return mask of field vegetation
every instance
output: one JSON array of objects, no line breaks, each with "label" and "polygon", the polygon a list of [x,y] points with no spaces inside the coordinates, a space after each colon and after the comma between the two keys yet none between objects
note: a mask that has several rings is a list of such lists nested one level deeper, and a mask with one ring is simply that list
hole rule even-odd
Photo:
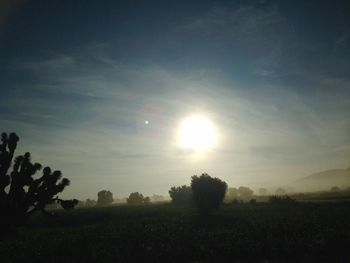
[{"label": "field vegetation", "polygon": [[100,208],[79,208],[71,211],[59,210],[56,216],[50,219],[38,213],[32,217],[25,227],[21,227],[13,234],[1,238],[0,245],[1,262],[40,262],[189,262],[238,262],[242,261],[265,262],[349,262],[350,258],[349,244],[350,226],[350,204],[345,201],[328,203],[285,203],[281,202],[224,204],[219,211],[209,216],[202,216],[191,206],[182,206],[171,204],[156,204],[137,206],[123,205]]}]

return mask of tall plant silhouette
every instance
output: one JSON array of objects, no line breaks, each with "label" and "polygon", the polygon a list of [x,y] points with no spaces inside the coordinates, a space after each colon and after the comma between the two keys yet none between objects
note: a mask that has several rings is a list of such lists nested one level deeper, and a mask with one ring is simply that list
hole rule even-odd
[{"label": "tall plant silhouette", "polygon": [[[50,167],[45,167],[40,177],[34,179],[34,175],[42,168],[41,164],[32,162],[30,153],[28,152],[23,155],[17,156],[14,160],[14,155],[19,138],[15,133],[7,134],[3,132],[1,136],[0,153],[0,211],[2,212],[1,219],[3,222],[2,226],[16,226],[24,224],[29,217],[39,210],[45,214],[49,214],[45,209],[46,205],[54,203],[59,203],[65,209],[71,209],[77,204],[77,200],[62,200],[56,195],[63,191],[69,184],[69,180],[62,177],[61,171],[52,171]],[[12,166],[12,171],[9,170]]]}]

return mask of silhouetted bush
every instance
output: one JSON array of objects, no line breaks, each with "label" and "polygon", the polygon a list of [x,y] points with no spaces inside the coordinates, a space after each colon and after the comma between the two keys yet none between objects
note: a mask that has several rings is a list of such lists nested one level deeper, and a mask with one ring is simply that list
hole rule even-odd
[{"label": "silhouetted bush", "polygon": [[144,204],[150,204],[151,200],[150,201],[150,197],[146,196],[143,201]]},{"label": "silhouetted bush", "polygon": [[247,201],[251,199],[253,196],[253,192],[254,194],[253,190],[248,187],[247,187],[242,186],[238,188],[238,193],[239,199]]},{"label": "silhouetted bush", "polygon": [[171,189],[169,191],[170,198],[172,199],[172,203],[177,204],[192,204],[193,200],[192,195],[192,190],[190,186],[182,185],[184,186],[175,187],[171,187]]},{"label": "silhouetted bush", "polygon": [[98,195],[97,206],[107,206],[113,203],[113,196],[112,192],[105,190],[101,190],[103,191],[98,192]]},{"label": "silhouetted bush", "polygon": [[96,206],[97,202],[94,200],[92,200],[88,198],[85,202],[85,207],[91,207]]},{"label": "silhouetted bush", "polygon": [[255,204],[257,203],[256,199],[251,199],[249,202],[249,203],[254,205]]},{"label": "silhouetted bush", "polygon": [[339,192],[340,192],[340,188],[338,186],[334,186],[331,188],[331,192],[336,192],[334,193]]},{"label": "silhouetted bush", "polygon": [[225,202],[230,203],[232,203],[233,200],[248,201],[253,198],[253,190],[248,187],[240,186],[242,187],[236,188],[229,188],[225,197]]},{"label": "silhouetted bush", "polygon": [[200,176],[192,176],[191,185],[193,196],[194,202],[198,209],[201,214],[210,214],[213,209],[218,210],[224,199],[226,193],[227,187],[227,183],[217,178],[210,177],[208,174],[203,174]]},{"label": "silhouetted bush", "polygon": [[276,189],[275,194],[278,195],[285,195],[286,193],[286,191],[282,188],[280,187]]},{"label": "silhouetted bush", "polygon": [[283,196],[279,196],[275,195],[269,198],[269,203],[274,204],[280,204],[284,205],[288,204],[292,204],[296,203],[296,200],[287,195]]},{"label": "silhouetted bush", "polygon": [[225,202],[230,203],[234,200],[246,201],[247,202],[252,199],[254,191],[248,187],[244,186],[240,186],[239,188],[232,187],[228,188],[227,194],[226,194],[225,198]]},{"label": "silhouetted bush", "polygon": [[62,200],[61,203],[62,208],[66,209],[64,210],[69,210],[74,208],[79,202],[79,201],[75,199],[73,200]]},{"label": "silhouetted bush", "polygon": [[[47,215],[51,214],[45,211],[45,207],[50,204],[59,203],[65,209],[71,209],[77,204],[77,200],[63,200],[57,197],[57,194],[63,191],[69,184],[69,180],[62,177],[61,171],[51,171],[51,167],[44,167],[42,176],[36,179],[32,178],[43,167],[38,163],[32,163],[29,151],[23,155],[17,156],[12,164],[12,162],[19,138],[15,133],[8,134],[4,133],[1,135],[0,154],[0,202],[1,220],[5,220],[5,226],[8,225],[16,226],[24,224],[29,217],[38,210]],[[12,170],[9,174],[9,170],[12,165]]]},{"label": "silhouetted bush", "polygon": [[77,203],[75,207],[78,208],[84,208],[85,206],[85,202],[80,200],[77,200]]},{"label": "silhouetted bush", "polygon": [[130,205],[136,205],[149,204],[150,202],[150,198],[148,197],[144,197],[141,193],[137,192],[133,192],[135,193],[131,193],[127,199],[127,203]]},{"label": "silhouetted bush", "polygon": [[236,198],[234,199],[229,203],[234,204],[243,204],[243,200],[240,200]]}]

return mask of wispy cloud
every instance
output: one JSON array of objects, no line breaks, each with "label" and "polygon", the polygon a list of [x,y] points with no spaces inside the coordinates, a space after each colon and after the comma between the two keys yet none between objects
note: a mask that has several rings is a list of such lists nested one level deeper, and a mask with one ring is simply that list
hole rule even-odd
[{"label": "wispy cloud", "polygon": [[[16,63],[13,69],[39,76],[37,82],[21,86],[17,96],[2,104],[12,112],[10,117],[2,115],[0,120],[3,125],[18,132],[23,139],[23,146],[34,153],[34,157],[46,164],[63,169],[66,175],[76,182],[86,177],[92,179],[96,175],[101,177],[96,187],[110,186],[120,190],[119,195],[126,195],[128,190],[123,191],[120,185],[140,182],[140,172],[148,183],[166,185],[170,178],[164,174],[177,174],[169,181],[180,184],[184,183],[191,174],[210,170],[225,179],[229,184],[252,182],[259,176],[265,180],[285,181],[288,176],[298,176],[344,162],[344,152],[348,152],[347,133],[350,129],[350,123],[344,114],[350,110],[349,100],[345,99],[336,101],[323,92],[311,97],[280,85],[268,85],[259,83],[249,88],[233,79],[229,80],[214,71],[206,70],[195,70],[181,73],[154,66],[138,67],[122,64],[109,55],[104,45],[101,58],[89,49],[83,52],[60,55],[31,62]],[[193,112],[201,112],[208,115],[218,126],[220,137],[219,146],[201,161],[191,162],[188,155],[176,148],[176,129],[181,118]],[[330,88],[336,83],[346,86],[347,80],[323,79],[322,84]],[[145,119],[150,120],[150,125],[143,124]],[[166,192],[167,188],[156,191]],[[94,63],[88,62],[92,56]]]},{"label": "wispy cloud", "polygon": [[196,32],[212,34],[218,30],[222,30],[232,33],[230,34],[251,35],[255,34],[262,30],[266,30],[267,27],[279,23],[283,19],[280,15],[276,6],[270,6],[266,9],[252,5],[246,5],[235,8],[216,7],[203,14],[194,17],[188,18],[186,22],[178,28],[185,30],[194,31]]}]

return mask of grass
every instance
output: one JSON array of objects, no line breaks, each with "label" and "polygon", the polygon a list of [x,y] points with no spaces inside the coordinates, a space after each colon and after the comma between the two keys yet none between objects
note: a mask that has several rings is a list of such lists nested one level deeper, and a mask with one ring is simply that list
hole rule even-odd
[{"label": "grass", "polygon": [[0,240],[0,262],[190,262],[346,262],[350,261],[350,206],[348,202],[324,203],[300,203],[288,206],[277,206],[266,203],[226,205],[217,213],[207,218],[202,218],[191,207],[179,207],[168,204],[143,206],[120,206],[104,208],[78,209],[71,211],[60,211],[59,216],[48,222],[40,215],[36,215],[27,226],[20,229],[14,234]]}]

